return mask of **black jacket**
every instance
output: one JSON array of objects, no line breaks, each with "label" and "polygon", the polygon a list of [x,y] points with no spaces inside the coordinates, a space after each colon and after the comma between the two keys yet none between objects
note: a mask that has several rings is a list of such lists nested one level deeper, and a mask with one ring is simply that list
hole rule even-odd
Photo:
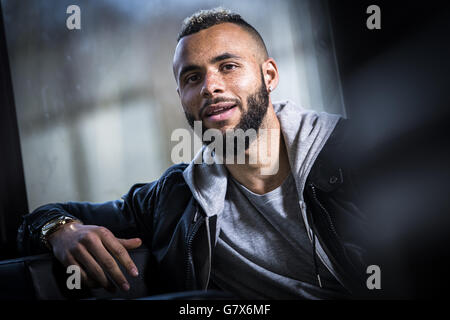
[{"label": "black jacket", "polygon": [[[85,224],[100,225],[109,229],[119,238],[140,237],[151,252],[152,287],[155,293],[205,289],[208,282],[216,229],[216,219],[210,217],[208,221],[184,180],[183,174],[186,164],[179,164],[171,167],[156,181],[146,184],[135,184],[122,199],[99,204],[76,202],[45,205],[24,216],[18,234],[18,244],[22,254],[29,255],[48,251],[39,240],[40,229],[46,222],[60,215],[64,215],[78,218]],[[350,133],[344,120],[340,120],[315,162],[306,182],[304,193],[308,219],[323,248],[344,285],[352,294],[359,295],[364,292],[365,284],[364,238],[366,225],[365,218],[357,204],[357,191],[346,160],[349,149],[347,143]]]}]

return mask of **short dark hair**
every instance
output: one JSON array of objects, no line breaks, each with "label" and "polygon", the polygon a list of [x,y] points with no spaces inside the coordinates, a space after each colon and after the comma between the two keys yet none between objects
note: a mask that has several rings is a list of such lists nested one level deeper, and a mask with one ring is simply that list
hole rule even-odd
[{"label": "short dark hair", "polygon": [[177,38],[177,43],[184,37],[219,24],[226,23],[232,23],[241,27],[249,33],[256,41],[263,52],[264,56],[268,56],[267,48],[261,36],[257,30],[243,19],[240,15],[222,7],[217,7],[217,8],[205,10],[201,10],[196,12],[184,20],[180,31]]}]

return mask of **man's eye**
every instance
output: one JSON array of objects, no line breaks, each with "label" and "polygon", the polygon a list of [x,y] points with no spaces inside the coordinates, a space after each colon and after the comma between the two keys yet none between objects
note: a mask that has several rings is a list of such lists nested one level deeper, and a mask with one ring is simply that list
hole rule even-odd
[{"label": "man's eye", "polygon": [[223,66],[223,69],[227,71],[228,71],[232,70],[236,68],[236,65],[232,64],[227,64]]},{"label": "man's eye", "polygon": [[188,76],[186,79],[186,83],[191,83],[197,81],[199,79],[198,75],[190,75],[192,76]]}]

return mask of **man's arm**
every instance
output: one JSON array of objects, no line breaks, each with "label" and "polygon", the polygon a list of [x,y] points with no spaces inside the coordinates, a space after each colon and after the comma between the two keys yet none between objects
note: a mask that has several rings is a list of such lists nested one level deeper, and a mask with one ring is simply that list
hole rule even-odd
[{"label": "man's arm", "polygon": [[[21,253],[28,255],[47,251],[51,249],[57,259],[65,266],[74,264],[80,266],[83,280],[89,285],[100,285],[108,289],[112,289],[112,284],[107,278],[106,273],[120,286],[126,290],[129,285],[119,268],[114,258],[122,264],[131,275],[136,276],[135,266],[128,254],[127,250],[140,246],[142,238],[148,245],[152,233],[153,215],[157,200],[157,182],[144,185],[140,184],[133,186],[129,192],[120,200],[97,204],[82,202],[73,202],[45,205],[24,216],[18,235],[18,243]],[[62,225],[47,238],[50,248],[46,248],[41,239],[41,230],[44,225],[54,219],[63,216],[79,220],[83,223],[73,222]]]}]

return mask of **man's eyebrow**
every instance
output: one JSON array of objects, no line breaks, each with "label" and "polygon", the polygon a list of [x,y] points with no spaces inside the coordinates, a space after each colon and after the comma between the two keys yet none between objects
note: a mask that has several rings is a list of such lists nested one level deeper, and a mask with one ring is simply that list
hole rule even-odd
[{"label": "man's eyebrow", "polygon": [[227,53],[224,53],[211,59],[210,62],[212,64],[228,59],[233,59],[231,58],[237,59],[241,59],[241,57],[237,55],[229,53],[225,52]]}]

